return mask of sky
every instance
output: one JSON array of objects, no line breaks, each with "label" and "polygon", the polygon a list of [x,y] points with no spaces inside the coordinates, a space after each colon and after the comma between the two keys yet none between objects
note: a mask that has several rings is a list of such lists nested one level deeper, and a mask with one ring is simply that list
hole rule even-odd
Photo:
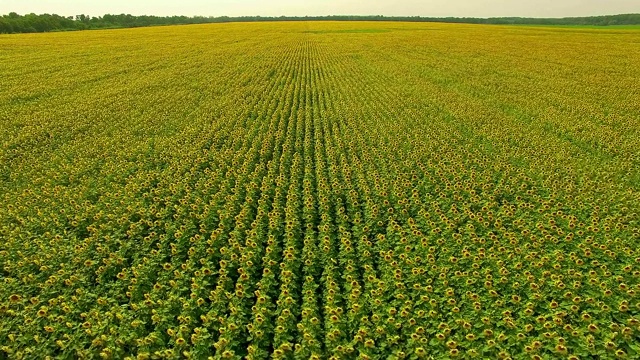
[{"label": "sky", "polygon": [[532,17],[560,17],[602,15],[626,13],[640,13],[640,0],[369,0],[218,0],[110,0],[106,1],[94,0],[0,0],[0,14],[15,12],[20,14],[31,13],[52,13],[68,16],[82,14],[93,16],[100,16],[106,13],[114,14],[129,13],[135,15],[152,15],[165,16],[169,15],[236,16],[266,16],[361,15],[459,17],[498,17],[509,16]]}]

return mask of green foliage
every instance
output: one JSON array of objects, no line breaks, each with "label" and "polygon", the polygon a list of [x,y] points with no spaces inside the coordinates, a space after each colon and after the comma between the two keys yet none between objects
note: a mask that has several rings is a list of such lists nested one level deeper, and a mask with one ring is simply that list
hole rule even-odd
[{"label": "green foliage", "polygon": [[640,320],[640,124],[637,86],[640,58],[637,32],[411,23],[282,22],[131,29],[2,37],[0,109],[0,358],[227,359],[466,359],[639,358]]}]

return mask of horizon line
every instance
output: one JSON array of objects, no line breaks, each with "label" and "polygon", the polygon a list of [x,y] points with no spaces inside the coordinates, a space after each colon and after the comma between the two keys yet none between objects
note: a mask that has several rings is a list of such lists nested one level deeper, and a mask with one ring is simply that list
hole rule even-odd
[{"label": "horizon line", "polygon": [[50,13],[46,12],[40,13],[31,12],[27,13],[20,13],[13,11],[8,13],[0,14],[0,16],[7,16],[12,13],[24,16],[32,14],[39,15],[55,15],[65,17],[80,15],[95,17],[102,17],[105,15],[123,15],[157,17],[185,17],[194,18],[198,17],[209,18],[248,18],[252,17],[271,18],[305,18],[310,17],[314,18],[323,17],[342,17],[346,16],[355,17],[373,17],[396,18],[417,18],[440,19],[512,19],[516,18],[523,19],[561,19],[584,18],[592,18],[609,16],[640,15],[640,12],[636,13],[624,13],[606,14],[579,16],[545,17],[525,16],[497,16],[485,17],[463,16],[438,16],[416,15],[404,15],[360,14],[343,14],[321,15],[279,15],[275,16],[271,15],[187,15],[183,14],[165,15],[142,14],[122,13],[106,13],[96,16],[82,13],[70,15],[62,15],[58,13]]}]

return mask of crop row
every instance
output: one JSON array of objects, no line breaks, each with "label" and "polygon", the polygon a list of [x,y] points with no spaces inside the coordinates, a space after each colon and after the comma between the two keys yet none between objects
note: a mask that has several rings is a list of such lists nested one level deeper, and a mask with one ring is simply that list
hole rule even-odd
[{"label": "crop row", "polygon": [[[74,34],[46,34],[50,47],[39,48],[40,37],[0,37],[17,50],[7,82],[13,93],[0,89],[2,125],[0,232],[0,354],[14,358],[208,358],[451,358],[637,357],[640,337],[640,269],[637,177],[637,140],[627,134],[638,105],[615,101],[625,85],[624,75],[602,97],[609,112],[628,122],[599,123],[589,120],[589,113],[600,114],[602,106],[587,104],[596,97],[590,77],[584,76],[587,101],[565,88],[564,66],[572,60],[560,47],[550,54],[531,53],[514,68],[518,39],[540,47],[572,37],[588,41],[593,34],[554,33],[546,40],[524,40],[527,33],[545,30],[480,28],[480,35],[465,26],[414,24],[313,24],[323,31],[309,34],[306,22],[141,29]],[[525,73],[535,89],[550,85],[558,92],[516,97]],[[345,33],[341,27],[380,27],[384,32]],[[507,49],[487,56],[481,52],[501,41]],[[67,67],[53,56],[62,50],[76,67]],[[540,64],[545,56],[561,59],[561,65]],[[87,48],[79,49],[64,44],[89,40]],[[589,63],[574,62],[575,71],[590,69]],[[599,45],[612,52],[620,50],[614,42]],[[129,49],[131,58],[118,57],[116,49]],[[637,53],[631,52],[624,59],[637,62]],[[32,64],[27,54],[43,54]],[[40,73],[51,74],[43,84]]]}]

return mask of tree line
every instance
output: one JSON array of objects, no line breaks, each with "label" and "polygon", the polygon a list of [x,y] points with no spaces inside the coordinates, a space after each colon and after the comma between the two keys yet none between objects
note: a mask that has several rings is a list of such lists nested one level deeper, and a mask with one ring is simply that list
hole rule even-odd
[{"label": "tree line", "polygon": [[52,14],[30,14],[20,15],[13,12],[7,15],[0,16],[0,33],[26,33],[114,28],[125,28],[168,25],[201,24],[208,23],[271,21],[324,21],[328,20],[337,21],[392,21],[415,22],[436,22],[486,24],[555,25],[585,25],[600,26],[623,25],[640,25],[640,14],[629,14],[583,17],[555,18],[533,18],[511,17],[494,18],[424,17],[417,16],[407,17],[363,16],[316,16],[294,17],[285,16],[275,17],[250,16],[236,17],[221,16],[215,17],[196,16],[192,17],[182,16],[136,16],[129,14],[123,14],[117,15],[109,14],[93,17],[89,15],[63,16]]}]

